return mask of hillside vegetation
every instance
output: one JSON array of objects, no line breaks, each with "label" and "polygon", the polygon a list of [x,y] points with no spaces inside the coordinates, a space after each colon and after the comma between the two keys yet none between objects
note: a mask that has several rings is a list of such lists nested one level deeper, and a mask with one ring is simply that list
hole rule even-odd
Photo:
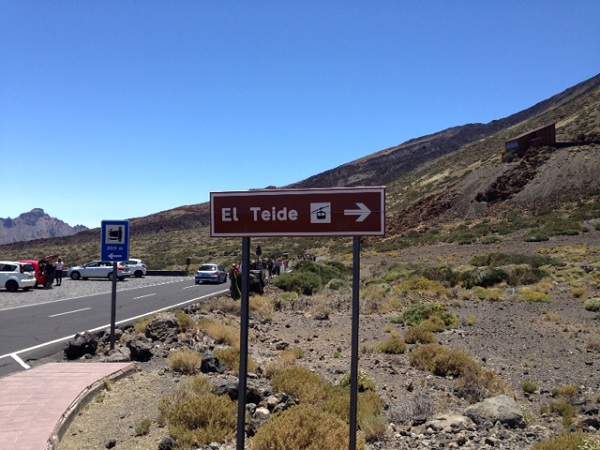
[{"label": "hillside vegetation", "polygon": [[[583,223],[600,217],[600,207],[596,197],[600,192],[600,89],[600,74],[523,111],[486,124],[471,124],[451,128],[392,147],[299,182],[290,187],[387,184],[387,236],[383,239],[369,239],[368,244],[373,250],[384,251],[438,242],[470,243],[475,242],[492,243],[511,233],[520,232],[527,233],[524,239],[545,241],[555,236],[585,232]],[[217,240],[208,238],[209,211],[207,203],[181,207],[132,220],[132,254],[145,259],[151,268],[184,268],[189,257],[194,264],[211,259],[226,263],[238,259],[240,245],[237,240]],[[6,259],[62,254],[69,263],[81,263],[98,257],[99,230],[95,229],[64,238],[46,239],[0,246],[0,255]],[[556,121],[558,146],[533,149],[523,157],[507,161],[503,157],[505,141],[521,133]],[[292,240],[257,240],[268,243],[273,254],[300,255],[309,249],[312,253],[345,253],[350,249],[344,240],[296,239]]]}]

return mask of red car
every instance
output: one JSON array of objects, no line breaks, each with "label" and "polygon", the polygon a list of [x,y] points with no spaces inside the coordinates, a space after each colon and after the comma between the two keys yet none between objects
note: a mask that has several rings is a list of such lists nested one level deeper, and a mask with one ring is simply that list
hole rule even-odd
[{"label": "red car", "polygon": [[36,283],[33,288],[40,286],[44,287],[46,283],[46,278],[44,274],[40,271],[39,261],[37,260],[23,260],[19,262],[22,264],[27,264],[33,266],[35,273]]}]

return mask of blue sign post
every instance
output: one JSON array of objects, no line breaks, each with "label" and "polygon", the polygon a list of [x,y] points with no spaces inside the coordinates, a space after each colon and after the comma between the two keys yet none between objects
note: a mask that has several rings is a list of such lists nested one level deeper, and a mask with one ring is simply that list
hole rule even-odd
[{"label": "blue sign post", "polygon": [[113,262],[113,269],[111,274],[112,282],[111,309],[110,334],[110,349],[114,351],[115,343],[116,305],[118,270],[117,262],[127,261],[129,258],[129,221],[102,221],[101,226],[101,260],[107,262]]},{"label": "blue sign post", "polygon": [[107,262],[112,262],[127,261],[129,258],[129,222],[125,220],[120,221],[112,220],[107,220],[101,222],[101,260]]}]

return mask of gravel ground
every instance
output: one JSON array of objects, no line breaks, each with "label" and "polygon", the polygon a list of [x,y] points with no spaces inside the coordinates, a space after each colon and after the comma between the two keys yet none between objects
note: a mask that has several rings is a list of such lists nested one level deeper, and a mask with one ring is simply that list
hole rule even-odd
[{"label": "gravel ground", "polygon": [[[65,277],[61,286],[55,286],[50,289],[36,289],[25,292],[21,291],[12,293],[5,290],[0,290],[0,310],[23,306],[32,305],[50,301],[108,293],[111,292],[111,281],[102,279],[94,280],[81,280],[75,281]],[[192,277],[154,276],[140,278],[131,278],[117,284],[118,291],[122,291],[173,282],[177,282],[188,280],[192,283]]]}]

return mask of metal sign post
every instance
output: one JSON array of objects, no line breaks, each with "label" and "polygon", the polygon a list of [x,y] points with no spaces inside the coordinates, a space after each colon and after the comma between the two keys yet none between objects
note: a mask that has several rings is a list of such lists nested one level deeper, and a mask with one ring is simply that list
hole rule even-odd
[{"label": "metal sign post", "polygon": [[[372,235],[383,235],[385,231],[385,193],[383,187],[363,187],[357,188],[301,189],[263,190],[244,192],[229,192],[211,193],[211,237],[242,237],[242,277],[239,378],[238,389],[237,450],[244,450],[248,347],[250,240],[250,236],[353,236],[352,328],[351,347],[351,381],[349,431],[349,450],[356,450],[357,434],[359,344],[360,284],[360,260],[361,236]],[[258,257],[262,252],[259,245],[256,252]]]},{"label": "metal sign post", "polygon": [[359,330],[360,298],[359,294],[360,288],[360,259],[361,239],[358,235],[353,238],[353,271],[352,294],[352,314],[351,337],[351,382],[350,405],[350,411],[349,426],[350,424],[349,447],[350,450],[356,450],[357,422],[358,398],[358,389],[359,337]]},{"label": "metal sign post", "polygon": [[121,221],[107,220],[101,222],[101,260],[105,262],[112,262],[112,274],[111,311],[110,334],[110,349],[113,350],[115,346],[116,302],[117,291],[118,267],[117,263],[121,261],[127,261],[129,258],[129,235],[130,233],[128,221]]},{"label": "metal sign post", "polygon": [[113,262],[112,277],[111,306],[110,338],[110,349],[114,351],[116,338],[115,335],[116,313],[116,306],[117,284],[117,262],[115,261]]},{"label": "metal sign post", "polygon": [[237,429],[237,450],[244,450],[245,444],[245,420],[246,404],[247,382],[248,341],[249,315],[249,277],[250,255],[250,238],[245,236],[242,240],[242,288],[241,299],[240,322],[240,358],[238,388],[238,406]]}]

